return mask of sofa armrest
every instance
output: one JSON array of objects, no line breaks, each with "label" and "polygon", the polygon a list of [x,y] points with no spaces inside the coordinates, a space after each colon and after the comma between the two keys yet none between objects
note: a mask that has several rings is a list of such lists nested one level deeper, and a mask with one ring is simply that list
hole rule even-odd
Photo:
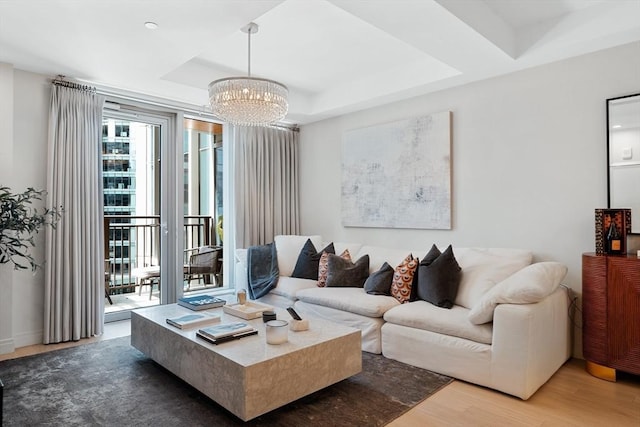
[{"label": "sofa armrest", "polygon": [[236,291],[241,290],[248,290],[248,272],[247,255],[248,249],[236,249],[235,254],[234,278]]},{"label": "sofa armrest", "polygon": [[561,287],[539,302],[532,304],[501,304],[496,307],[494,314],[491,370],[492,382],[500,389],[524,399],[528,398],[555,373],[558,368],[571,356],[571,323],[569,317],[569,300],[565,287]]}]

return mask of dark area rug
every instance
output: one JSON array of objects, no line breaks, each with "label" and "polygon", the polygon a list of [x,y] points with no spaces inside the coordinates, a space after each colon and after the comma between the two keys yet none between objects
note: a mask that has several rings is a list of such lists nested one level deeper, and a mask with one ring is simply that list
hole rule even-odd
[{"label": "dark area rug", "polygon": [[363,369],[361,373],[245,423],[131,346],[129,336],[17,359],[0,362],[0,378],[4,383],[4,426],[184,426],[380,426],[390,422],[451,381],[448,377],[368,353],[363,353]]}]

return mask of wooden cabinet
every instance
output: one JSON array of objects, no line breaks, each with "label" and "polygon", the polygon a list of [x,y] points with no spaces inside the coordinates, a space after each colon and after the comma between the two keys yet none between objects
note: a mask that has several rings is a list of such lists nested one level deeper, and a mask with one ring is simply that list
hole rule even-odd
[{"label": "wooden cabinet", "polygon": [[611,256],[586,253],[582,257],[582,279],[583,353],[587,363],[587,369],[593,376],[615,381],[616,370],[640,375],[640,258],[633,256]]}]

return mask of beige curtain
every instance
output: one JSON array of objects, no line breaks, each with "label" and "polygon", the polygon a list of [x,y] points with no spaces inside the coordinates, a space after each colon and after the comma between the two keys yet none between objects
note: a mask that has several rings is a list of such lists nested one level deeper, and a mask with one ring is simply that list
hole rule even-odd
[{"label": "beige curtain", "polygon": [[299,174],[298,157],[299,133],[293,130],[267,127],[235,127],[235,139],[235,166],[234,170],[236,223],[236,247],[243,248],[272,242],[275,236],[281,234],[299,234]]},{"label": "beige curtain", "polygon": [[102,112],[105,98],[89,88],[69,83],[53,85],[49,121],[47,188],[48,206],[61,206],[64,211],[55,229],[47,228],[46,243],[44,322],[44,344],[81,339],[103,333],[104,285],[104,257],[102,217],[103,202],[101,164],[101,144]]}]

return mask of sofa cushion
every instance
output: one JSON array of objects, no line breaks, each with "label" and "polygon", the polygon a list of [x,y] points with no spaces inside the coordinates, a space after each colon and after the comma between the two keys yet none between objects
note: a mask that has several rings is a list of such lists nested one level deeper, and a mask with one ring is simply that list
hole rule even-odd
[{"label": "sofa cushion", "polygon": [[290,277],[318,280],[319,262],[323,252],[334,254],[335,250],[332,242],[319,252],[318,252],[311,239],[307,239],[299,254],[293,271]]},{"label": "sofa cushion", "polygon": [[[317,286],[322,287],[326,286],[326,282],[328,273],[328,257],[329,253],[323,252],[319,262],[318,269],[318,281]],[[345,249],[340,255],[341,258],[351,261],[351,257],[349,249]]]},{"label": "sofa cushion", "polygon": [[494,308],[501,303],[524,304],[537,303],[555,291],[567,274],[567,266],[557,262],[539,262],[526,267],[507,278],[485,293],[469,312],[469,320],[475,324],[481,324],[493,321]]},{"label": "sofa cushion", "polygon": [[531,252],[517,249],[488,249],[470,248],[459,253],[454,250],[458,263],[462,269],[462,276],[456,297],[455,304],[471,309],[488,290],[517,271],[531,264],[532,256]]},{"label": "sofa cushion", "polygon": [[345,259],[334,254],[327,254],[327,274],[326,287],[357,287],[362,288],[369,274],[369,259],[368,255],[362,256],[354,263],[349,259]]},{"label": "sofa cushion", "polygon": [[280,276],[291,276],[301,250],[308,239],[311,239],[315,247],[322,247],[321,245],[322,239],[320,235],[305,236],[293,235],[279,235],[274,237],[274,241],[276,246],[279,272]]},{"label": "sofa cushion", "polygon": [[420,300],[400,305],[389,310],[384,314],[384,321],[399,325],[466,339],[480,343],[491,344],[493,331],[492,324],[475,325],[468,320],[469,310],[460,306],[455,306],[448,310],[437,307],[425,301]]},{"label": "sofa cushion", "polygon": [[434,244],[431,250],[420,263],[418,269],[418,279],[416,288],[416,295],[418,299],[426,301],[439,307],[449,309],[453,307],[461,276],[461,269],[455,258],[450,244],[442,254]]},{"label": "sofa cushion", "polygon": [[371,274],[365,281],[364,288],[366,293],[374,295],[390,295],[391,284],[393,279],[394,270],[386,261],[379,270]]},{"label": "sofa cushion", "polygon": [[279,295],[290,299],[295,301],[297,293],[302,289],[305,289],[313,287],[318,287],[316,286],[317,280],[295,278],[284,276],[280,276],[276,287],[272,289],[269,293]]},{"label": "sofa cushion", "polygon": [[321,289],[315,286],[312,288],[301,290],[296,294],[298,299],[307,303],[319,305],[374,318],[379,318],[383,316],[385,312],[400,304],[394,297],[379,295],[370,295],[365,292],[363,288],[344,287],[332,288],[326,287]]},{"label": "sofa cushion", "polygon": [[392,296],[397,299],[401,304],[409,301],[411,296],[411,292],[414,275],[418,265],[419,261],[416,257],[415,259],[411,253],[405,257],[405,259],[395,268],[390,291]]}]

